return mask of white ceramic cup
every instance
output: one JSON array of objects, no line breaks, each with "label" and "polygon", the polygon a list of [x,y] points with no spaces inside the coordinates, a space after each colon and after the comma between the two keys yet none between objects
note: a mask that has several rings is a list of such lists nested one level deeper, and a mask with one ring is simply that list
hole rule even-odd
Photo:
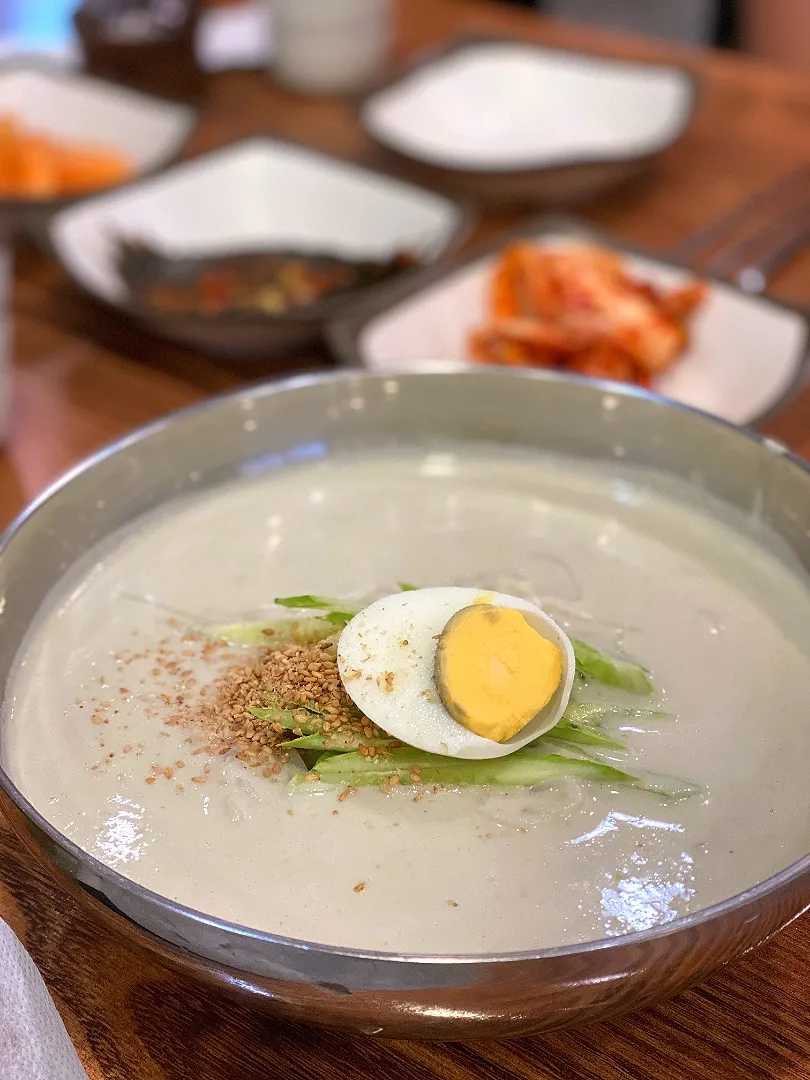
[{"label": "white ceramic cup", "polygon": [[273,23],[274,48],[272,70],[279,82],[298,91],[314,93],[345,93],[361,89],[378,77],[384,66],[392,38],[392,0],[270,0]]}]

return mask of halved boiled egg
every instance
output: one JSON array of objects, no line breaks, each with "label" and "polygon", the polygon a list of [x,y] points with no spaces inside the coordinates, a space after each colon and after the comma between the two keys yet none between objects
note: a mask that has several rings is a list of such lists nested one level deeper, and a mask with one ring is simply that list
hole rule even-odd
[{"label": "halved boiled egg", "polygon": [[571,643],[558,625],[538,607],[515,596],[460,587],[441,587],[408,591],[380,599],[356,615],[343,630],[338,643],[338,668],[347,693],[365,715],[391,736],[421,750],[454,757],[483,759],[504,756],[531,742],[556,724],[568,704],[576,667]]}]

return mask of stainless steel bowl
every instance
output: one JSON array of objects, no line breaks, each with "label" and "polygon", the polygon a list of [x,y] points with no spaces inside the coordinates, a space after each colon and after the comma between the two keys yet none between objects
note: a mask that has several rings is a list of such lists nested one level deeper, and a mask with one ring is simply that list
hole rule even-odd
[{"label": "stainless steel bowl", "polygon": [[[760,518],[779,534],[801,563],[810,569],[810,471],[778,445],[642,392],[543,372],[463,371],[446,369],[399,376],[346,373],[297,379],[232,394],[164,419],[97,455],[65,477],[11,528],[0,543],[0,685],[4,685],[24,634],[52,585],[89,546],[134,517],[181,493],[211,486],[245,471],[351,448],[443,438],[494,441],[542,448],[579,457],[610,459],[620,443],[624,461],[657,468]],[[512,1036],[595,1019],[648,1004],[683,987],[763,941],[810,906],[810,856],[734,898],[655,929],[565,948],[481,956],[428,956],[359,951],[282,938],[218,920],[179,905],[127,880],[60,835],[0,771],[3,805],[22,834],[71,878],[68,887],[93,896],[96,913],[165,959],[235,992],[252,994],[282,1015],[380,1036],[447,1039]]]}]

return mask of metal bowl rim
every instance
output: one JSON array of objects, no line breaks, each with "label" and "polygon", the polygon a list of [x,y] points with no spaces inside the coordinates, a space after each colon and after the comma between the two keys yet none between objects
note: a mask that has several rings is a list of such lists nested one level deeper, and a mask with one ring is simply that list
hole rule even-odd
[{"label": "metal bowl rim", "polygon": [[[287,937],[229,922],[176,902],[133,881],[85,851],[57,830],[22,794],[0,765],[0,787],[27,819],[76,860],[90,866],[95,876],[112,881],[120,892],[129,893],[175,915],[216,928],[226,934],[255,940],[270,946],[324,954],[353,960],[449,966],[512,963],[597,953],[627,945],[642,945],[722,917],[749,903],[758,902],[810,870],[810,853],[746,890],[710,906],[649,929],[562,946],[500,953],[458,954],[403,953],[351,948]],[[482,379],[495,375],[531,382],[580,384],[585,390],[645,401],[651,406],[685,413],[704,423],[723,428],[734,436],[759,446],[764,452],[779,455],[810,477],[810,465],[775,440],[638,387],[540,369],[503,372],[496,368],[470,369],[462,365],[430,361],[424,369],[380,373],[349,371],[313,372],[230,391],[174,411],[102,447],[63,474],[26,507],[0,535],[0,559],[11,541],[45,503],[104,460],[157,434],[181,420],[212,411],[244,398],[269,397],[327,383],[378,382],[429,378],[436,374]],[[137,924],[143,933],[155,933]]]}]

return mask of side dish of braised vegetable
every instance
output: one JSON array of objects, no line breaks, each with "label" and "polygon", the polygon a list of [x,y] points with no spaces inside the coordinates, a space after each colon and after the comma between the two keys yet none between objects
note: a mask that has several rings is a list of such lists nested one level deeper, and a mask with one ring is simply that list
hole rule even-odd
[{"label": "side dish of braised vegetable", "polygon": [[117,260],[119,272],[135,304],[165,315],[193,315],[209,318],[236,316],[278,316],[317,305],[327,300],[385,280],[415,265],[415,257],[405,252],[397,253],[387,260],[354,260],[333,255],[286,250],[262,250],[238,251],[214,255],[172,255],[157,250],[143,240],[127,239],[119,242]]}]

